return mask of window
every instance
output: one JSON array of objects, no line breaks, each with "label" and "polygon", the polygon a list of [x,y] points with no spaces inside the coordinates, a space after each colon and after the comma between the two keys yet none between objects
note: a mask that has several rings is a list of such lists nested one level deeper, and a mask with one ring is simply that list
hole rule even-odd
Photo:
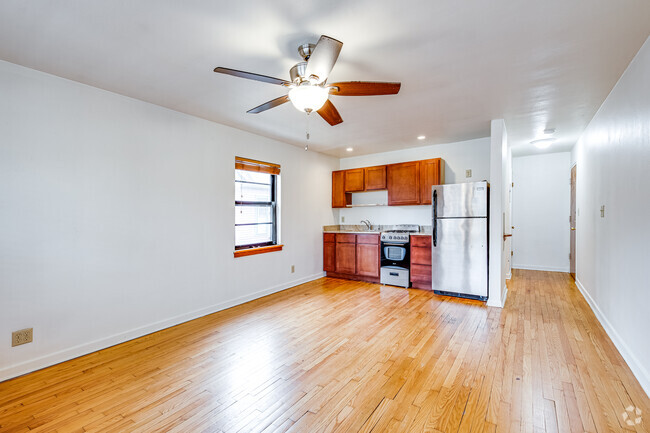
[{"label": "window", "polygon": [[237,157],[235,167],[235,257],[265,252],[281,250],[282,246],[278,244],[278,198],[277,189],[280,165],[272,164]]}]

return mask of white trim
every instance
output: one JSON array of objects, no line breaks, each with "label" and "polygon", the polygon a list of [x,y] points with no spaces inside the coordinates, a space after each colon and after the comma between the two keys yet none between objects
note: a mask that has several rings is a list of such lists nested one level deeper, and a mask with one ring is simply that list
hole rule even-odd
[{"label": "white trim", "polygon": [[512,278],[512,271],[510,270],[506,275],[506,279],[509,280]]},{"label": "white trim", "polygon": [[568,273],[570,269],[567,265],[567,267],[551,267],[547,266],[529,265],[522,264],[522,265],[517,264],[513,264],[512,267],[514,269],[535,270],[542,271],[561,272]]},{"label": "white trim", "polygon": [[279,285],[244,296],[157,322],[97,340],[75,346],[34,359],[0,369],[0,382],[60,363],[72,359],[155,332],[226,309],[314,280],[324,277],[325,273],[321,272],[313,275]]},{"label": "white trim", "polygon": [[494,296],[489,296],[487,302],[487,306],[493,307],[502,308],[504,307],[507,294],[507,287],[504,283],[504,285],[501,291],[501,297],[500,302],[493,297]]},{"label": "white trim", "polygon": [[575,281],[577,287],[589,305],[600,323],[611,340],[614,344],[625,361],[630,368],[644,390],[647,396],[650,396],[650,374],[643,365],[636,357],[615,329],[602,312],[594,300],[577,278]]}]

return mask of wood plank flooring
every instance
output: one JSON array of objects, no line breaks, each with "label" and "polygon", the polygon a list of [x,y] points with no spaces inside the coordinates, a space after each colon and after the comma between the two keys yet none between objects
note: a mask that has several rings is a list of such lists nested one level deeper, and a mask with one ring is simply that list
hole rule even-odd
[{"label": "wood plank flooring", "polygon": [[[567,274],[515,270],[505,309],[488,308],[479,302],[437,296],[430,292],[325,278],[18,378],[0,383],[0,432],[7,432],[519,432],[572,432],[647,431],[650,421],[650,402]],[[643,423],[629,427],[622,416],[627,406],[635,406],[643,411]]]}]

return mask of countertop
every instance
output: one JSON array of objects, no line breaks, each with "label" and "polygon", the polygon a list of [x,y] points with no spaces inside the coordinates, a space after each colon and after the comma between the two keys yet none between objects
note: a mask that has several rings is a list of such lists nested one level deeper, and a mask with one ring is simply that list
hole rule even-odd
[{"label": "countertop", "polygon": [[[372,230],[368,230],[364,225],[334,225],[330,226],[323,226],[323,233],[331,233],[354,234],[375,234],[379,235],[383,230],[385,226],[377,225],[379,226],[372,226]],[[431,236],[431,226],[420,226],[420,232],[416,233],[411,233],[412,236]]]},{"label": "countertop", "polygon": [[378,235],[382,232],[376,231],[371,231],[351,230],[324,230],[323,233],[331,233],[352,234],[376,234]]}]

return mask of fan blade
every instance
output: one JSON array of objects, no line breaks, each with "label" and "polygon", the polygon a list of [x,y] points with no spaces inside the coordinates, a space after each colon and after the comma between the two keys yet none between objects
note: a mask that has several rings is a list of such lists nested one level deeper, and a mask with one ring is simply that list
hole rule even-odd
[{"label": "fan blade", "polygon": [[312,76],[318,77],[315,82],[319,84],[324,82],[328,77],[336,62],[342,47],[343,43],[328,36],[322,35],[311,54],[306,67],[304,77],[308,79]]},{"label": "fan blade", "polygon": [[256,114],[262,112],[280,105],[285,103],[289,101],[288,95],[282,96],[267,102],[252,109],[247,111],[247,113]]},{"label": "fan blade", "polygon": [[230,75],[237,77],[258,81],[274,84],[286,86],[290,84],[288,81],[276,78],[258,74],[226,68],[220,67],[214,68],[214,72]]},{"label": "fan blade", "polygon": [[343,121],[339,113],[331,101],[327,100],[323,106],[317,111],[320,116],[332,126],[342,123]]},{"label": "fan blade", "polygon": [[393,83],[389,82],[374,82],[354,81],[352,82],[343,82],[331,84],[330,87],[332,87],[331,94],[341,96],[361,96],[388,95],[397,94],[402,84],[397,82]]}]

